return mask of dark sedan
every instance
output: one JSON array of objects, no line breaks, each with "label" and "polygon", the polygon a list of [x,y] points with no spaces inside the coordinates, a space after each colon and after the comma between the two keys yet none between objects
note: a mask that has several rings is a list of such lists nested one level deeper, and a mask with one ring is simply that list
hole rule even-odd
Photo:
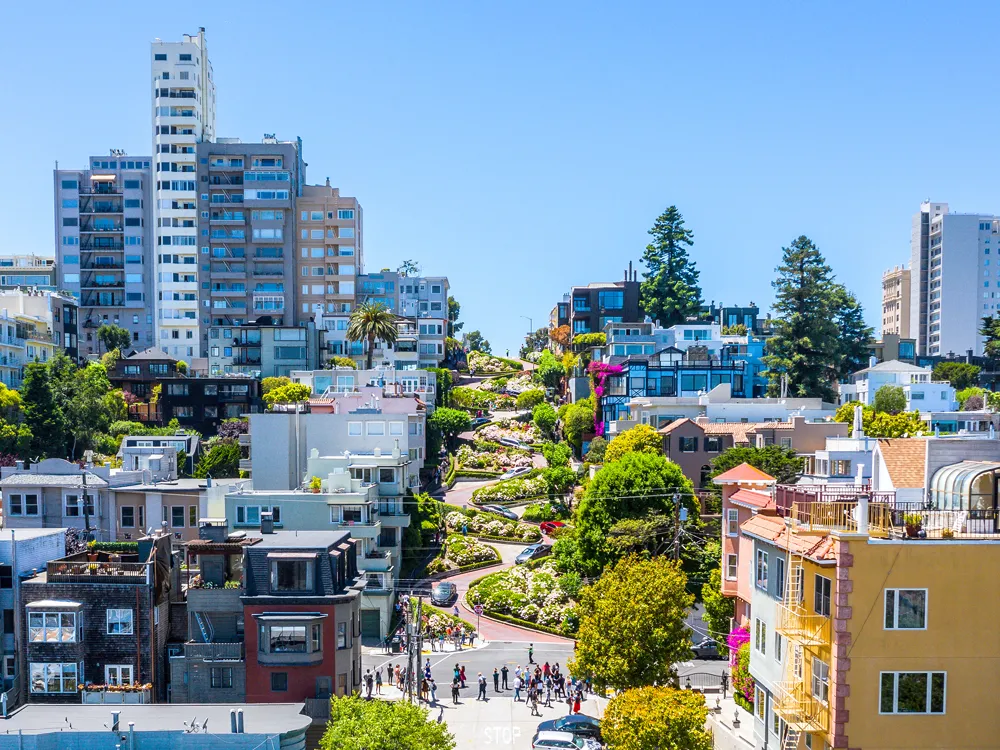
[{"label": "dark sedan", "polygon": [[555,731],[570,732],[577,737],[586,737],[601,740],[600,723],[598,719],[582,714],[573,714],[540,723],[537,728],[537,732],[548,731]]},{"label": "dark sedan", "polygon": [[507,509],[497,505],[482,505],[482,510],[499,515],[506,519],[515,521],[519,520],[517,515],[513,512]]},{"label": "dark sedan", "polygon": [[433,586],[431,593],[431,604],[443,606],[451,603],[457,596],[457,588],[454,583],[446,582],[439,582]]}]

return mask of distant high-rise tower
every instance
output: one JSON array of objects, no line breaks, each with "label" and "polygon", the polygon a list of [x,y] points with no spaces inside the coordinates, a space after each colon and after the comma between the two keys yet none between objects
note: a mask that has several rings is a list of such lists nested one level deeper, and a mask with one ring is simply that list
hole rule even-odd
[{"label": "distant high-rise tower", "polygon": [[882,317],[881,336],[896,334],[902,338],[910,338],[911,274],[909,268],[897,266],[884,272],[882,280]]},{"label": "distant high-rise tower", "polygon": [[196,36],[185,35],[182,42],[153,41],[151,47],[153,113],[153,158],[155,245],[156,341],[161,350],[178,358],[200,356],[199,269],[197,144],[215,139],[215,87],[203,27]]}]

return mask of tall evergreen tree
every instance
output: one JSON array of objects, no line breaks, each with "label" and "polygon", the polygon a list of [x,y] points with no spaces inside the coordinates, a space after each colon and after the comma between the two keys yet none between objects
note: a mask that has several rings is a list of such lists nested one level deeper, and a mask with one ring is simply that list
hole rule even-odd
[{"label": "tall evergreen tree", "polygon": [[656,220],[649,232],[653,239],[646,247],[642,260],[646,267],[640,289],[642,306],[645,313],[665,327],[685,322],[688,316],[697,316],[701,302],[701,289],[699,285],[699,275],[694,262],[689,259],[688,253],[693,244],[693,232],[685,227],[683,218],[676,206],[670,206]]},{"label": "tall evergreen tree", "polygon": [[831,270],[810,238],[800,236],[784,249],[782,261],[776,270],[778,277],[771,283],[776,292],[774,334],[767,342],[767,353],[764,358],[769,379],[768,395],[780,395],[782,374],[788,378],[788,395],[802,397],[819,397],[831,402],[835,396],[832,384],[836,377],[839,358],[838,329]]},{"label": "tall evergreen tree", "polygon": [[67,451],[68,423],[53,386],[48,364],[36,363],[27,364],[21,391],[24,408],[24,423],[31,429],[32,437],[30,447],[31,457],[66,457]]},{"label": "tall evergreen tree", "polygon": [[853,373],[867,366],[869,351],[868,346],[873,340],[873,329],[865,323],[863,309],[856,296],[842,285],[835,284],[833,291],[834,318],[839,331],[839,361],[837,365],[837,375],[839,379],[846,379]]}]

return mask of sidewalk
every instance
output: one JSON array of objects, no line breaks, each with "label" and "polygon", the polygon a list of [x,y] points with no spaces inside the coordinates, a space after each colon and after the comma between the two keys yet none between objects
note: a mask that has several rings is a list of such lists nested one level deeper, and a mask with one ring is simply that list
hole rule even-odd
[{"label": "sidewalk", "polygon": [[[453,643],[445,643],[444,651],[438,650],[436,642],[433,650],[429,644],[429,640],[424,642],[422,650],[422,654],[454,653],[458,653],[477,650],[489,645],[490,641],[481,639],[477,636],[474,647],[467,644],[458,649]],[[398,656],[402,657],[406,654],[398,654],[391,651],[387,651],[383,646],[366,647],[362,646],[362,652],[364,655],[371,656],[383,655],[387,657]]]},{"label": "sidewalk", "polygon": [[[715,750],[751,750],[754,746],[754,718],[752,714],[737,705],[730,695],[720,700],[721,710],[717,712],[710,712],[707,726],[713,733]],[[716,704],[716,699],[722,696],[709,694],[705,696],[709,708],[714,708]],[[734,726],[736,717],[740,726]]]}]

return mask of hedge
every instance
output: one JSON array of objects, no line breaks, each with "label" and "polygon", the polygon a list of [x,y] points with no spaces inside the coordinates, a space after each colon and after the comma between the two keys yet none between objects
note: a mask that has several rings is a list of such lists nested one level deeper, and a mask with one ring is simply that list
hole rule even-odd
[{"label": "hedge", "polygon": [[485,540],[486,541],[511,542],[515,543],[532,544],[538,542],[542,537],[540,530],[538,537],[533,540],[526,540],[518,538],[494,536],[492,535],[476,535],[476,538],[481,541]]},{"label": "hedge", "polygon": [[550,634],[568,638],[572,638],[559,629],[528,622],[512,616],[488,611],[483,611],[485,616],[514,624],[526,628]]},{"label": "hedge", "polygon": [[138,553],[138,542],[109,541],[107,542],[91,541],[87,543],[87,551],[100,551],[112,553]]},{"label": "hedge", "polygon": [[737,690],[733,690],[733,698],[735,703],[752,714],[754,714],[754,707],[752,702],[748,700]]},{"label": "hedge", "polygon": [[492,479],[501,476],[502,472],[495,472],[484,470],[458,468],[453,474],[454,477],[477,478]]},{"label": "hedge", "polygon": [[447,571],[449,573],[462,573],[472,571],[484,567],[502,564],[502,560],[498,553],[497,559],[489,561],[483,561],[463,566]]},{"label": "hedge", "polygon": [[445,473],[443,484],[449,489],[454,485],[456,477],[457,463],[454,455],[449,453],[449,468],[446,474]]},{"label": "hedge", "polygon": [[457,617],[452,613],[424,602],[422,605],[422,613],[429,610],[431,614],[437,614],[454,620],[456,619],[460,621],[463,625],[471,630],[475,630],[474,625],[461,617]]}]

